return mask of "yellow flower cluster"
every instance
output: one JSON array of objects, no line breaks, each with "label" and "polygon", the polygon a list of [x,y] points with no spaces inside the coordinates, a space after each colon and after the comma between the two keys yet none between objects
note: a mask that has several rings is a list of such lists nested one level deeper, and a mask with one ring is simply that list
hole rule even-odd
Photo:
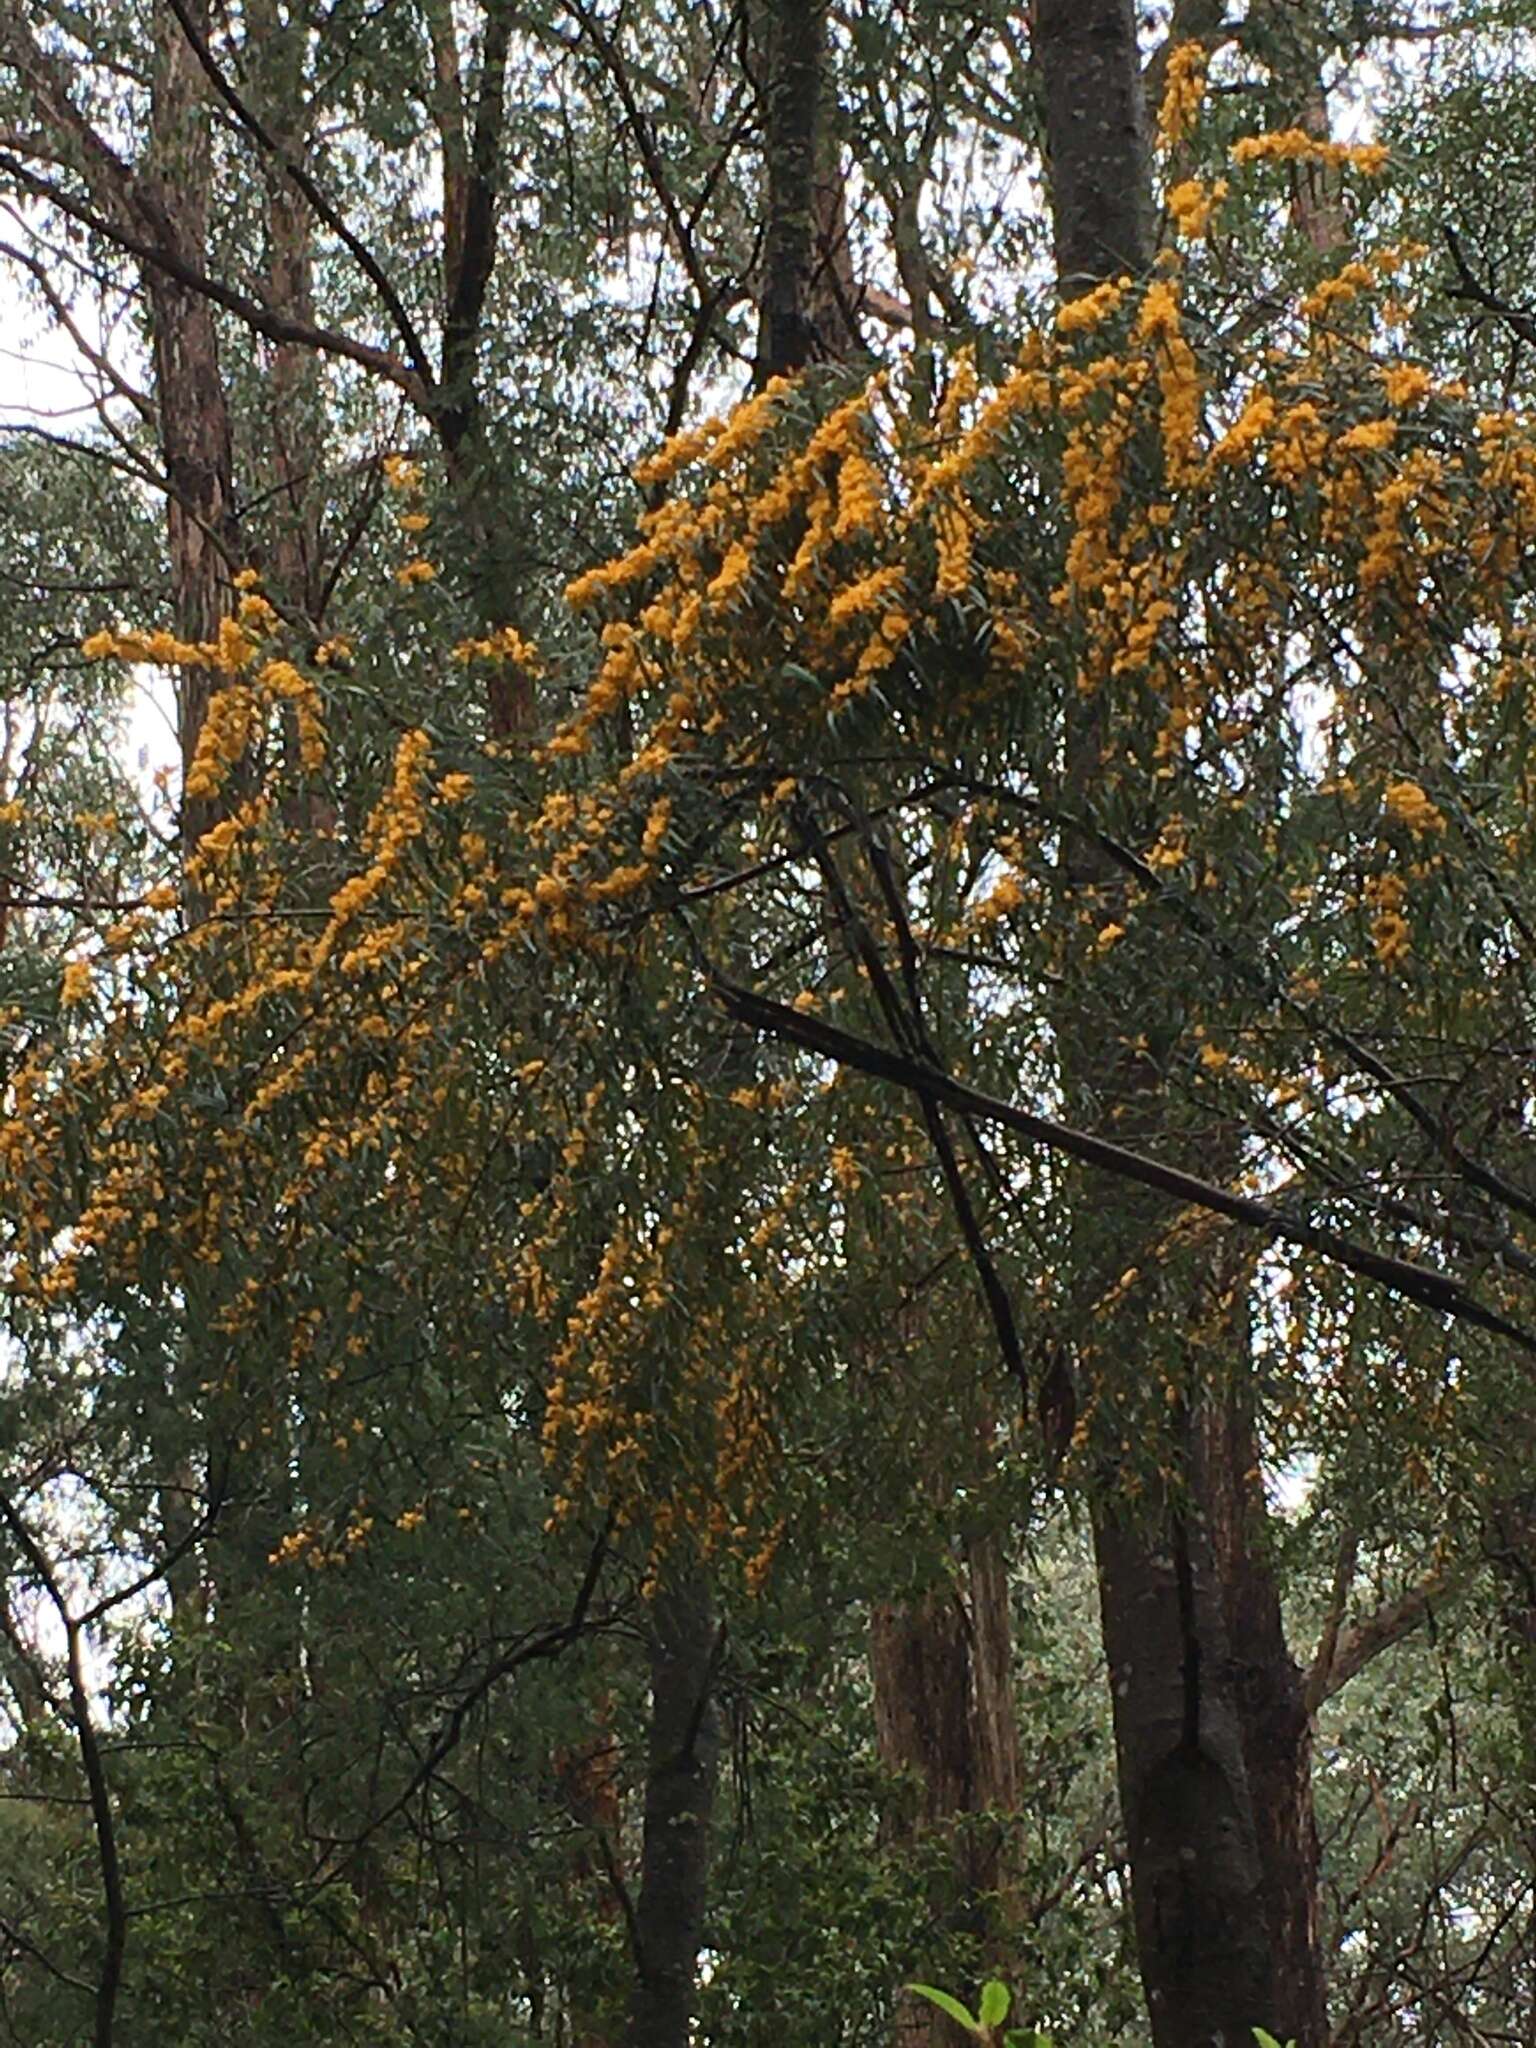
[{"label": "yellow flower cluster", "polygon": [[1165,203],[1176,234],[1186,240],[1200,240],[1206,235],[1214,209],[1227,194],[1228,186],[1224,179],[1209,186],[1199,179],[1186,179],[1170,188],[1166,195]]},{"label": "yellow flower cluster", "polygon": [[539,673],[542,666],[537,646],[511,625],[503,625],[484,637],[467,639],[457,644],[452,651],[454,660],[466,664],[478,660],[511,662],[531,674]]},{"label": "yellow flower cluster", "polygon": [[1378,959],[1383,966],[1397,966],[1411,951],[1411,929],[1402,913],[1406,898],[1406,887],[1401,878],[1393,872],[1368,879],[1366,886],[1366,898],[1374,913],[1370,927],[1373,945]]},{"label": "yellow flower cluster", "polygon": [[1055,318],[1056,332],[1062,336],[1095,331],[1119,309],[1131,285],[1131,279],[1126,276],[1113,280],[1107,280],[1090,290],[1069,299],[1058,308]]},{"label": "yellow flower cluster", "polygon": [[1382,381],[1388,402],[1398,409],[1406,409],[1422,402],[1433,390],[1433,381],[1428,371],[1418,365],[1396,364],[1382,371]]},{"label": "yellow flower cluster", "polygon": [[1273,394],[1261,390],[1248,399],[1240,416],[1215,445],[1211,458],[1213,465],[1247,463],[1275,426],[1277,408]]},{"label": "yellow flower cluster", "polygon": [[93,967],[88,959],[77,959],[67,963],[62,974],[60,999],[62,1007],[74,1007],[89,1001],[93,991]]},{"label": "yellow flower cluster", "polygon": [[1180,482],[1190,470],[1202,403],[1202,386],[1194,354],[1182,332],[1178,291],[1172,280],[1160,277],[1147,286],[1137,320],[1137,334],[1141,340],[1160,345],[1159,385],[1162,397],[1162,433],[1166,475],[1170,484]]},{"label": "yellow flower cluster", "polygon": [[1329,168],[1352,168],[1366,175],[1375,175],[1385,167],[1390,153],[1384,144],[1340,144],[1297,127],[1239,139],[1231,149],[1231,160],[1240,166],[1258,162],[1284,161],[1316,163]]},{"label": "yellow flower cluster", "polygon": [[322,964],[331,954],[344,926],[382,893],[397,870],[409,846],[423,831],[426,812],[423,790],[431,755],[431,741],[425,732],[417,728],[403,735],[397,746],[390,787],[370,817],[365,842],[373,853],[371,866],[347,879],[330,898],[331,922],[315,946],[315,964]]},{"label": "yellow flower cluster", "polygon": [[1205,97],[1208,57],[1205,48],[1198,41],[1186,41],[1176,46],[1169,54],[1157,127],[1157,142],[1164,151],[1171,151],[1184,141],[1194,127]]},{"label": "yellow flower cluster", "polygon": [[1410,778],[1389,782],[1383,792],[1383,807],[1390,819],[1405,825],[1416,834],[1441,833],[1446,829],[1445,816],[1427,795],[1420,784]]}]

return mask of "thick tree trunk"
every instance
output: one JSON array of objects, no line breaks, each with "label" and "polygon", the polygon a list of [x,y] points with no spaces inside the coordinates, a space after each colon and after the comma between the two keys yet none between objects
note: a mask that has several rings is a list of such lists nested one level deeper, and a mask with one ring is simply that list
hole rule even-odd
[{"label": "thick tree trunk", "polygon": [[[167,537],[174,626],[189,641],[216,640],[221,619],[232,609],[231,573],[239,548],[233,475],[233,438],[221,372],[214,310],[209,300],[178,285],[152,264],[144,266],[143,281],[150,312],[154,397],[167,489]],[[156,242],[199,270],[206,268],[211,178],[211,148],[204,75],[180,25],[167,6],[157,9],[150,141],[135,193],[136,204],[152,225]],[[172,1429],[180,1441],[164,1453],[169,1482],[162,1496],[163,1537],[168,1547],[181,1547],[190,1531],[200,1483],[184,1435],[186,1416],[198,1413],[207,1364],[188,1357],[178,1369],[189,1390],[171,1405]],[[183,781],[192,764],[214,683],[206,668],[179,670],[176,687],[178,742]],[[166,1579],[174,1612],[197,1620],[207,1609],[200,1553],[189,1547]],[[182,795],[180,841],[188,856],[216,817],[219,801]],[[198,27],[206,34],[209,16],[207,0],[193,0]]]},{"label": "thick tree trunk", "polygon": [[1036,51],[1044,85],[1048,170],[1059,290],[1069,298],[1119,273],[1141,274],[1149,267],[1153,251],[1152,196],[1145,101],[1139,60],[1136,13],[1131,0],[1037,0]]},{"label": "thick tree trunk", "polygon": [[1121,1808],[1131,1866],[1134,1922],[1141,1973],[1157,2048],[1235,2048],[1272,2017],[1272,1968],[1263,1904],[1260,1848],[1244,1758],[1241,1724],[1226,1676],[1227,1642],[1217,1574],[1205,1531],[1165,1504],[1153,1525],[1100,1507],[1095,1530],[1104,1641],[1112,1690]]},{"label": "thick tree trunk", "polygon": [[[1227,1358],[1191,1359],[1189,1405],[1161,1492],[1129,1502],[1112,1472],[1100,1472],[1094,1518],[1103,1632],[1110,1673],[1120,1795],[1129,1853],[1138,1954],[1156,2048],[1234,2048],[1262,2024],[1316,2048],[1327,2038],[1317,1937],[1316,1848],[1310,1805],[1310,1730],[1299,1678],[1285,1645],[1274,1583],[1256,1537],[1255,1444],[1242,1392],[1245,1332],[1226,1329]],[[1041,0],[1036,14],[1060,292],[1070,298],[1112,275],[1146,273],[1153,257],[1150,160],[1135,11],[1130,0]],[[1089,1096],[1129,1134],[1146,1119],[1157,1080],[1144,1059],[1084,1052],[1099,1039],[1064,1020],[1068,1089]],[[1090,810],[1103,747],[1103,710],[1089,700],[1067,733],[1068,773],[1076,808]],[[1153,1224],[1142,1202],[1124,1201],[1115,1260],[1130,1265]],[[1098,1355],[1122,1368],[1139,1331],[1124,1312],[1098,1341]],[[1069,892],[1116,885],[1091,859],[1062,873]]]},{"label": "thick tree trunk", "polygon": [[708,1891],[711,1823],[719,1748],[718,1718],[713,1699],[716,1632],[708,1586],[697,1568],[676,1560],[668,1570],[651,1607],[651,1713],[639,1891],[635,1909],[636,1979],[625,2038],[626,2048],[688,2048]]},{"label": "thick tree trunk", "polygon": [[1208,1403],[1198,1456],[1199,1492],[1209,1515],[1231,1657],[1231,1683],[1241,1725],[1244,1759],[1256,1822],[1263,1884],[1264,1920],[1272,1946],[1273,1970],[1269,2028],[1282,2040],[1321,2044],[1328,2039],[1327,2001],[1319,1922],[1319,1849],[1311,1781],[1313,1725],[1305,1694],[1305,1676],[1289,1652],[1270,1555],[1270,1540],[1259,1472],[1259,1450],[1252,1415],[1233,1389]]}]

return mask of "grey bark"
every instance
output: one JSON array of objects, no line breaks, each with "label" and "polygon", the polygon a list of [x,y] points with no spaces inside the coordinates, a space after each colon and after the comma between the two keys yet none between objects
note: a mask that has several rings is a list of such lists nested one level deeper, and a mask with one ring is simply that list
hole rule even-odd
[{"label": "grey bark", "polygon": [[764,99],[766,209],[756,377],[758,382],[802,368],[818,351],[812,304],[817,257],[819,135],[823,119],[827,0],[772,0],[765,12],[767,78]]},{"label": "grey bark", "polygon": [[636,1977],[625,2036],[626,2048],[688,2048],[708,1891],[711,1826],[720,1737],[714,1697],[716,1632],[708,1583],[693,1565],[674,1560],[654,1598],[650,1618],[651,1712],[639,1891],[635,1906]]}]

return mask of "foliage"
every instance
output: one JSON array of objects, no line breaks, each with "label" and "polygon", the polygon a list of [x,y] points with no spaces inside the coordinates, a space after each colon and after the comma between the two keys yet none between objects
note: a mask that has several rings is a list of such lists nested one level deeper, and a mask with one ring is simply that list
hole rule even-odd
[{"label": "foliage", "polygon": [[[1263,42],[1176,64],[1163,139],[1164,252],[1154,276],[1031,313],[1044,230],[992,194],[1034,162],[1036,118],[990,11],[963,36],[924,8],[849,25],[837,47],[861,257],[909,287],[914,256],[876,231],[915,161],[945,198],[926,259],[954,288],[902,363],[814,368],[679,432],[623,477],[664,418],[695,420],[689,369],[744,349],[756,187],[749,85],[706,12],[647,9],[571,38],[554,11],[526,21],[506,152],[517,171],[481,362],[490,419],[474,487],[351,361],[331,367],[315,403],[329,589],[322,622],[253,568],[217,640],[188,642],[166,612],[142,498],[92,496],[75,459],[4,443],[7,550],[48,612],[0,598],[14,734],[0,800],[5,930],[3,1495],[14,1553],[0,1890],[8,2022],[16,2039],[74,2040],[101,1950],[98,1858],[59,1616],[89,1654],[133,1921],[123,2039],[338,2041],[613,2038],[626,1997],[648,1699],[637,1650],[668,1559],[702,1561],[723,1614],[718,1684],[733,1732],[700,2024],[717,2043],[883,2040],[901,1967],[953,1982],[1024,1963],[1051,2035],[1012,2029],[995,1979],[976,2013],[924,1992],[982,2039],[1137,2039],[1089,1574],[1071,1514],[1107,1471],[1129,1505],[1174,1469],[1178,1421],[1242,1311],[1255,1332],[1265,1470],[1311,1490],[1276,1535],[1291,1608],[1320,1637],[1431,1564],[1458,1616],[1456,1714],[1439,1634],[1328,1707],[1319,1776],[1341,1996],[1437,2039],[1434,1996],[1400,1959],[1431,1899],[1438,1973],[1473,2019],[1513,2025],[1530,1962],[1511,1913],[1529,1735],[1509,1703],[1506,1617],[1480,1561],[1527,1464],[1532,606],[1536,441],[1497,321],[1466,351],[1425,226],[1445,170],[1476,150],[1486,51],[1447,45],[1429,114],[1391,96],[1382,125],[1409,168],[1289,127],[1246,140]],[[954,1907],[951,1845],[889,1839],[910,1793],[873,1756],[863,1634],[868,1610],[954,1581],[968,1537],[1013,1531],[1028,1926]],[[427,328],[437,318],[426,53],[438,11],[405,7],[378,36],[348,30],[311,105],[329,178]],[[198,844],[176,847],[120,762],[118,676],[163,698],[191,674],[214,690],[183,792],[210,807]],[[1151,1109],[1107,1137],[1248,1207],[1085,1176],[1059,1127],[1071,1045],[1112,1045]],[[1079,1413],[1042,1447],[1000,1358],[1039,1393],[1064,1326],[1087,1364]],[[231,328],[229,378],[248,445],[269,465],[265,343]],[[143,118],[141,57],[104,10],[88,90]],[[1282,239],[1307,178],[1339,196],[1350,248]],[[371,299],[323,239],[314,274],[327,319],[362,332]],[[217,228],[222,275],[257,268],[259,213],[229,202]],[[914,1079],[955,1081],[948,1168]],[[277,496],[250,516],[252,558],[281,552]],[[1076,772],[1062,735],[1088,728],[1096,760]],[[485,497],[514,509],[484,552]]]}]

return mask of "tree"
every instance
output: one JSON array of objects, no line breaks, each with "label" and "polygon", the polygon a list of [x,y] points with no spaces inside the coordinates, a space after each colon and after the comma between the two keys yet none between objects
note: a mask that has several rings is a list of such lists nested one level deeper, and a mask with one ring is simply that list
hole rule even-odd
[{"label": "tree", "polygon": [[[477,57],[443,16],[401,10],[398,40],[177,21],[209,149],[208,249],[177,275],[92,210],[90,261],[216,305],[242,537],[265,573],[213,627],[122,604],[144,629],[92,641],[124,662],[179,671],[205,707],[179,864],[146,835],[70,825],[54,790],[25,791],[7,960],[15,992],[4,1165],[11,1338],[30,1373],[9,1408],[16,1740],[9,1776],[37,1802],[88,1796],[94,1714],[121,1894],[96,1921],[67,1807],[38,1891],[10,1893],[11,1977],[33,2038],[127,2037],[149,2003],[206,2037],[233,2008],[252,2037],[682,2036],[866,2041],[888,2032],[889,1995],[832,2023],[813,1984],[836,1952],[862,1942],[860,1982],[1000,1960],[1053,1971],[1041,2019],[1133,2030],[1110,1906],[1126,1864],[1163,2038],[1262,2020],[1316,2033],[1305,1764],[1313,1709],[1375,1757],[1380,1731],[1336,1702],[1377,1653],[1518,1549],[1518,1358],[1527,1344],[1525,757],[1528,436],[1448,355],[1442,276],[1363,213],[1377,157],[1305,126],[1244,140],[1255,97],[1296,81],[1264,12],[1209,67],[1230,88],[1195,122],[1201,63],[1160,59],[1161,192],[1135,146],[1142,82],[1127,11],[1042,10],[1024,91],[1013,25],[982,15],[917,47],[923,14],[820,46],[815,10],[734,40],[724,19],[486,12]],[[1014,1902],[988,1927],[991,1847],[915,1838],[880,1773],[858,1664],[869,1610],[911,1594],[936,1691],[960,1695],[979,1544],[1012,1523],[1024,1617],[1083,1598],[1081,1551],[1051,1526],[1080,1500],[1098,1544],[1127,1841],[1032,1673],[1010,1675],[1063,1809],[1006,1845]],[[1480,1962],[1454,1921],[1485,1925],[1450,1863],[1369,1833],[1323,1772],[1323,1811],[1378,1948],[1334,1963],[1345,2011],[1518,2011],[1519,1941],[1502,1931]],[[952,197],[966,149],[1027,163],[1042,115],[1066,274],[1089,288],[1014,304],[1040,226]],[[211,1625],[167,1617],[157,1500],[180,1489]],[[94,1642],[111,1706],[64,1689],[29,1615],[52,1583],[80,1646]],[[868,345],[874,307],[912,324],[911,372],[875,377],[827,347],[835,313]],[[325,420],[312,499],[290,429],[248,403],[269,348],[295,411]],[[37,200],[92,207],[70,167],[12,142],[9,172]],[[724,420],[690,419],[690,391],[717,362],[759,388]],[[1421,1985],[1389,1955],[1417,1908],[1451,1929]],[[1316,1472],[1301,1522],[1262,1514],[1254,1470]],[[1399,1763],[1413,1799],[1466,1827],[1430,1746]],[[753,1719],[780,1780],[756,1801],[773,1832],[744,1848]],[[1266,1893],[1281,1976],[1218,1908]],[[573,1790],[571,1754],[609,1737],[614,1771],[599,1802]],[[447,232],[413,211],[409,177],[441,155]],[[1503,1821],[1482,1816],[1465,1836],[1490,1874],[1513,1867]],[[128,71],[103,26],[71,106]],[[13,67],[57,56],[61,30],[11,31]],[[664,421],[637,499],[613,472]],[[756,301],[807,359],[786,383]],[[1112,150],[1066,114],[1120,105]],[[835,1861],[807,1847],[807,1813],[834,1815]],[[900,1758],[937,1785],[940,1730]],[[607,561],[620,511],[640,507],[638,544]],[[1190,1985],[1180,1928],[1220,1952]],[[1204,1919],[1180,1903],[1193,1828]],[[188,1355],[210,1361],[188,1400],[166,1401]],[[625,297],[602,253],[617,237],[639,285]],[[970,1551],[969,1600],[930,1591]],[[401,108],[427,110],[437,138],[422,157]]]}]

